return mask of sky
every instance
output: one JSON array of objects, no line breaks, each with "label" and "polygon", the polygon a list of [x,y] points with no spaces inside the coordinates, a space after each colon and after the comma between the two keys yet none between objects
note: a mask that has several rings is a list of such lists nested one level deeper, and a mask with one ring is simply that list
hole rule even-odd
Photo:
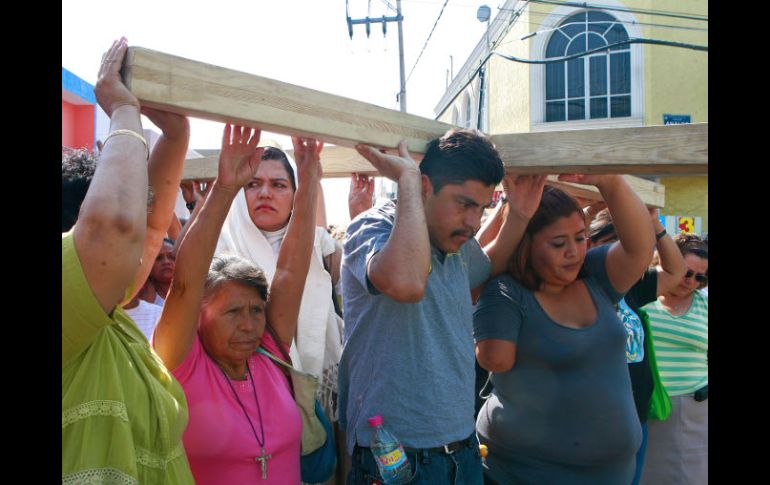
[{"label": "sky", "polygon": [[[381,24],[373,24],[368,39],[363,25],[355,25],[350,39],[346,18],[346,5],[352,18],[395,16],[396,0],[208,0],[134,0],[128,3],[109,0],[67,0],[62,3],[62,67],[94,85],[102,55],[116,38],[126,35],[129,44],[278,80],[398,110],[399,72],[398,28],[396,22],[387,23],[387,34],[383,36]],[[436,22],[445,0],[402,0],[405,75],[409,76],[406,87],[407,112],[434,119],[434,108],[444,93],[451,64],[455,75],[486,31],[486,24],[477,20],[476,11],[481,4],[489,5],[493,18],[504,1],[449,0],[437,24]],[[328,222],[336,224],[347,224],[347,179],[324,180]],[[212,149],[221,146],[222,123],[191,119],[191,149]],[[288,138],[263,133],[264,138],[270,137],[291,148]],[[436,28],[414,69],[417,59],[434,24]],[[144,128],[153,126],[143,119]]]}]

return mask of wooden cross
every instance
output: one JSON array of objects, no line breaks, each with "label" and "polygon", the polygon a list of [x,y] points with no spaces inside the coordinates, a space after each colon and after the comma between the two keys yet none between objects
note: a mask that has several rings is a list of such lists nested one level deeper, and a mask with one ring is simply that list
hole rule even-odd
[{"label": "wooden cross", "polygon": [[[277,133],[320,138],[326,142],[350,148],[359,142],[393,149],[401,139],[407,139],[409,151],[417,158],[424,152],[429,141],[440,136],[453,126],[445,123],[278,81],[138,47],[130,47],[123,65],[123,80],[144,106],[205,119],[242,124]],[[567,131],[546,133],[512,133],[491,135],[507,170],[517,173],[601,173],[662,175],[677,174],[708,174],[708,122],[699,124]],[[325,176],[338,173],[345,176],[352,172],[373,172],[373,168],[364,160],[364,167],[360,166],[358,153],[349,149],[342,165],[334,168],[324,165]]]},{"label": "wooden cross", "polygon": [[255,461],[259,461],[261,465],[262,477],[263,481],[267,478],[266,469],[266,461],[272,458],[271,454],[266,455],[264,447],[261,447],[261,453],[259,456],[255,457]]}]

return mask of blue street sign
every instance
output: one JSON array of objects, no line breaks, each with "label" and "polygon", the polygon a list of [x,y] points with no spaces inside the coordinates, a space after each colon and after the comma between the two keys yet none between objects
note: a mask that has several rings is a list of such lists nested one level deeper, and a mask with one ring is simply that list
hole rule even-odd
[{"label": "blue street sign", "polygon": [[691,123],[691,115],[681,115],[667,114],[663,114],[663,125],[682,124],[686,124]]}]

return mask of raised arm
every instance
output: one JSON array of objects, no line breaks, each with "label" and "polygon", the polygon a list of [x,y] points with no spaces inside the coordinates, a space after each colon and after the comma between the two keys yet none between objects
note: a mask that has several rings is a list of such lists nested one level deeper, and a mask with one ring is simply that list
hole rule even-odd
[{"label": "raised arm", "polygon": [[325,204],[325,198],[323,188],[319,179],[318,184],[317,191],[316,216],[316,226],[326,229],[328,225]]},{"label": "raised arm", "polygon": [[171,240],[176,241],[181,234],[182,227],[181,223],[176,214],[172,212],[172,216],[170,224],[168,230],[167,229],[168,236]]},{"label": "raised arm", "polygon": [[234,198],[255,173],[260,160],[261,150],[257,148],[260,132],[237,126],[231,127],[228,123],[225,127],[219,162],[218,175],[209,194],[179,247],[173,281],[154,335],[154,347],[168,368],[173,370],[182,362],[189,352],[195,337],[205,282],[221,228]]},{"label": "raised arm", "polygon": [[147,231],[143,248],[142,263],[134,278],[134,292],[137,292],[150,273],[154,262],[174,216],[173,212],[182,175],[184,162],[188,146],[190,132],[188,119],[180,115],[142,107],[142,113],[146,115],[162,132],[150,156],[148,168],[148,181],[153,193],[147,211]]},{"label": "raised arm", "polygon": [[120,38],[103,56],[98,78],[94,91],[99,105],[110,118],[111,133],[104,143],[93,179],[82,204],[77,222],[73,230],[74,244],[90,287],[102,308],[108,315],[121,302],[139,267],[147,229],[147,146],[142,133],[139,102],[121,81],[119,71],[128,46],[125,38]]},{"label": "raised arm", "polygon": [[367,278],[382,293],[399,302],[416,302],[422,299],[429,274],[431,255],[430,243],[422,197],[423,190],[431,190],[427,185],[427,177],[422,177],[416,162],[409,156],[406,146],[406,141],[401,141],[398,147],[400,156],[388,155],[370,146],[360,145],[356,146],[357,151],[377,168],[380,174],[398,183],[398,202],[394,226],[387,242],[380,251],[370,259],[367,269]]},{"label": "raised arm", "polygon": [[323,144],[313,139],[304,139],[293,137],[295,161],[297,165],[298,185],[294,200],[294,208],[281,246],[276,264],[276,269],[271,283],[267,306],[267,320],[283,343],[290,345],[296,333],[297,320],[302,296],[314,246],[316,207],[319,201],[318,194],[322,172],[320,161],[320,154]]},{"label": "raised arm", "polygon": [[373,205],[374,181],[374,177],[352,173],[348,197],[348,201],[349,215],[351,220],[361,213],[370,209]]},{"label": "raised arm", "polygon": [[681,282],[682,278],[687,273],[687,267],[681,252],[671,236],[664,232],[665,230],[658,217],[659,213],[658,209],[650,209],[650,213],[654,227],[654,231],[656,235],[663,234],[660,238],[656,238],[656,247],[660,260],[660,264],[657,270],[657,284],[656,295],[659,296],[673,288]]},{"label": "raised arm", "polygon": [[183,225],[176,239],[175,238],[174,249],[175,253],[178,252],[178,249],[187,232],[198,215],[204,204],[207,195],[212,185],[209,181],[206,186],[205,190],[201,189],[201,181],[191,181],[188,189],[185,187],[185,183],[182,184],[183,193],[187,190],[190,190],[195,204],[190,216],[184,226]]},{"label": "raised arm", "polygon": [[652,255],[651,249],[655,243],[655,235],[649,213],[641,200],[620,175],[587,175],[572,174],[559,176],[559,180],[594,185],[598,188],[610,212],[618,239],[609,249],[606,265],[609,279],[615,289],[621,293],[626,293],[641,277],[651,261]]},{"label": "raised arm", "polygon": [[517,176],[507,173],[503,179],[503,185],[507,202],[503,204],[500,215],[501,223],[500,229],[495,238],[483,247],[490,259],[492,265],[489,277],[493,277],[505,271],[509,260],[519,243],[531,218],[539,206],[544,186],[547,179],[547,175],[529,175]]}]

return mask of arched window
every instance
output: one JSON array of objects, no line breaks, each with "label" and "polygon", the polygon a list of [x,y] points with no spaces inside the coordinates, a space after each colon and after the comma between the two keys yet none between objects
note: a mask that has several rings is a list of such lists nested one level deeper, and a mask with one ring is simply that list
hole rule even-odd
[{"label": "arched window", "polygon": [[[629,44],[570,60],[546,65],[545,122],[606,118],[630,117],[632,112],[631,91],[631,50]],[[584,11],[568,17],[552,34],[546,46],[546,58],[554,58],[576,54],[629,39],[627,31],[612,15],[598,11]]]}]

